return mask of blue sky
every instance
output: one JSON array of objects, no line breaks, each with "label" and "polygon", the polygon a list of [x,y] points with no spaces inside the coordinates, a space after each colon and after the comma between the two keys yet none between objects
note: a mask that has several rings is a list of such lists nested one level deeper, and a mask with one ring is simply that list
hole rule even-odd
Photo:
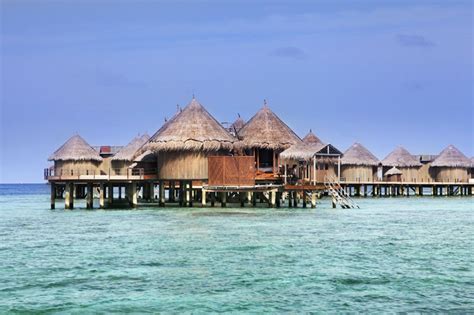
[{"label": "blue sky", "polygon": [[398,145],[404,145],[412,154],[425,153],[436,154],[452,143],[469,156],[474,156],[473,105],[473,8],[471,1],[339,1],[148,1],[40,1],[2,0],[1,4],[1,182],[42,182],[42,170],[49,165],[46,158],[73,134],[79,133],[92,145],[124,145],[139,133],[153,133],[176,111],[176,104],[187,105],[193,94],[220,121],[233,121],[239,113],[247,120],[267,101],[270,107],[302,137],[310,128],[324,141],[344,150],[355,141],[361,142],[381,160]]}]

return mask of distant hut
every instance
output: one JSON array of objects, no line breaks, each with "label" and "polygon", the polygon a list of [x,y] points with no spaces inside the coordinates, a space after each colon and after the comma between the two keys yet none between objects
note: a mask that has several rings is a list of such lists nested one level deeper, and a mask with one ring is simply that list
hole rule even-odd
[{"label": "distant hut", "polygon": [[345,151],[341,159],[341,179],[347,181],[352,181],[361,182],[365,181],[372,182],[376,176],[378,167],[380,163],[378,159],[366,148],[361,144],[356,142],[350,147]]},{"label": "distant hut", "polygon": [[474,179],[474,157],[471,158],[471,162],[470,175],[471,179]]},{"label": "distant hut", "polygon": [[208,176],[208,156],[229,154],[233,147],[234,139],[228,132],[194,97],[191,102],[175,116],[171,119],[151,137],[148,143],[144,146],[144,150],[149,150],[157,154],[157,158],[158,178],[169,180],[207,180]]},{"label": "distant hut", "polygon": [[54,161],[54,172],[55,176],[69,176],[90,175],[94,175],[98,174],[100,165],[103,159],[96,150],[89,145],[83,138],[78,135],[74,135],[69,139],[49,157],[48,161]]},{"label": "distant hut", "polygon": [[147,143],[150,138],[148,134],[143,134],[145,135],[135,137],[132,141],[118,151],[111,159],[110,166],[112,175],[125,175],[137,164],[133,162],[135,158],[139,153],[139,151],[145,143]]},{"label": "distant hut", "polygon": [[302,138],[303,143],[310,144],[325,144],[312,132],[311,128],[309,132],[303,139]]},{"label": "distant hut", "polygon": [[245,125],[245,121],[241,118],[240,114],[238,114],[238,118],[233,122],[229,128],[229,132],[236,138],[239,132],[243,127]]},{"label": "distant hut", "polygon": [[239,142],[238,146],[245,150],[246,154],[255,156],[256,162],[257,174],[267,173],[270,174],[275,174],[278,172],[279,160],[279,154],[284,150],[297,143],[302,143],[301,139],[274,113],[270,109],[265,102],[263,107],[242,127],[238,134]]},{"label": "distant hut", "polygon": [[393,167],[389,169],[385,174],[387,181],[392,182],[399,182],[401,181],[402,171],[395,167]]},{"label": "distant hut", "polygon": [[401,177],[401,181],[413,181],[411,182],[421,181],[419,171],[422,165],[418,159],[407,151],[404,147],[399,146],[393,151],[384,159],[381,161],[384,171],[384,175],[390,168],[395,167],[402,172]]},{"label": "distant hut", "polygon": [[284,162],[285,168],[285,175],[290,175],[295,171],[292,169],[288,172],[288,165],[292,168],[296,166],[298,173],[298,178],[304,183],[310,183],[323,182],[326,176],[337,176],[337,167],[338,159],[342,154],[339,150],[330,144],[324,144],[319,141],[315,141],[301,142],[293,145],[279,154],[280,158]]},{"label": "distant hut", "polygon": [[431,164],[432,174],[436,181],[443,182],[469,182],[469,170],[472,166],[471,161],[459,150],[453,145],[450,145],[442,151],[439,155]]}]

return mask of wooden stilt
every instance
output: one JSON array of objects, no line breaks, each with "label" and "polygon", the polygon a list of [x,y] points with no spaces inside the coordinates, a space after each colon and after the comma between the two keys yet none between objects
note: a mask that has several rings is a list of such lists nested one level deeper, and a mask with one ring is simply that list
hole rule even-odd
[{"label": "wooden stilt", "polygon": [[87,209],[92,209],[93,207],[93,187],[92,183],[88,183],[87,186],[87,196],[86,205]]},{"label": "wooden stilt", "polygon": [[99,205],[100,209],[104,209],[105,207],[105,185],[104,183],[100,183],[99,186]]},{"label": "wooden stilt", "polygon": [[51,188],[50,194],[51,192],[50,199],[50,205],[51,209],[55,209],[56,190],[56,184],[53,182],[51,182],[50,185],[50,190]]}]

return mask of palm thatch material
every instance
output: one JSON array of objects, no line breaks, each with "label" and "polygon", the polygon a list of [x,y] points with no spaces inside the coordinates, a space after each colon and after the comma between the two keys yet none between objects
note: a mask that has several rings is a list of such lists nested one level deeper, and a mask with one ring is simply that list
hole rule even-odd
[{"label": "palm thatch material", "polygon": [[143,134],[145,135],[135,137],[135,138],[118,152],[117,153],[112,159],[112,160],[117,161],[132,161],[136,155],[138,155],[139,150],[150,138],[147,134]]},{"label": "palm thatch material", "polygon": [[464,154],[453,145],[449,145],[448,147],[444,149],[436,159],[432,162],[431,166],[436,167],[451,167],[470,168],[473,162],[467,158]]},{"label": "palm thatch material", "polygon": [[404,148],[400,146],[394,150],[386,157],[382,161],[382,165],[384,166],[407,167],[417,167],[422,166],[422,165],[416,157],[412,155]]},{"label": "palm thatch material", "polygon": [[302,143],[298,143],[293,145],[279,154],[280,158],[286,160],[309,160],[314,157],[316,153],[325,147],[325,145],[321,143],[312,144]]},{"label": "palm thatch material", "polygon": [[325,144],[312,132],[311,128],[309,132],[302,140],[303,142],[307,144]]},{"label": "palm thatch material", "polygon": [[195,99],[193,98],[191,102],[178,114],[163,125],[150,139],[147,145],[144,146],[144,151],[148,149],[155,152],[166,151],[208,151],[231,150],[235,140],[219,122]]},{"label": "palm thatch material", "polygon": [[397,175],[401,175],[403,174],[402,171],[401,171],[397,168],[395,167],[393,167],[389,169],[385,174],[387,176]]},{"label": "palm thatch material", "polygon": [[341,159],[341,165],[346,165],[367,166],[378,166],[380,162],[370,151],[361,144],[356,142],[350,147],[345,151]]},{"label": "palm thatch material", "polygon": [[246,148],[270,149],[277,150],[283,150],[288,148],[292,145],[302,142],[300,138],[274,113],[270,109],[265,103],[262,109],[261,109],[245,124],[238,134],[240,141],[238,144],[239,147]]},{"label": "palm thatch material", "polygon": [[97,151],[92,148],[83,138],[78,135],[74,135],[69,139],[57,150],[47,159],[51,161],[102,161],[102,158]]}]

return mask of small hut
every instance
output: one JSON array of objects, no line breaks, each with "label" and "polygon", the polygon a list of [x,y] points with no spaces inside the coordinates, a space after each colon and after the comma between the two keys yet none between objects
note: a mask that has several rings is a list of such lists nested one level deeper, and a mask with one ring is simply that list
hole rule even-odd
[{"label": "small hut", "polygon": [[472,166],[471,161],[459,150],[453,145],[450,145],[442,151],[439,155],[431,164],[432,176],[439,182],[469,182],[469,170]]},{"label": "small hut", "polygon": [[374,181],[374,178],[377,178],[377,169],[380,163],[378,159],[366,148],[361,144],[356,142],[350,147],[345,151],[341,159],[341,179],[345,181],[350,181],[361,182],[365,181],[370,182]]},{"label": "small hut", "polygon": [[150,138],[148,134],[143,134],[145,135],[135,137],[132,141],[122,148],[111,158],[111,162],[109,165],[112,175],[125,175],[133,169],[136,165],[134,161],[143,145],[148,142]]},{"label": "small hut", "polygon": [[225,155],[231,152],[235,139],[194,97],[191,102],[175,116],[171,119],[151,137],[149,141],[144,147],[144,151],[149,150],[157,154],[157,158],[158,178],[168,180],[207,180],[208,176],[208,156],[213,155]]},{"label": "small hut", "polygon": [[386,157],[381,162],[383,166],[384,170],[384,175],[390,168],[395,167],[402,172],[401,176],[401,180],[404,181],[413,182],[422,181],[420,177],[419,171],[422,165],[418,159],[407,151],[404,147],[399,146]]},{"label": "small hut", "polygon": [[270,109],[265,102],[263,107],[242,127],[238,134],[239,141],[238,146],[245,151],[245,155],[254,155],[256,163],[257,175],[261,175],[264,177],[269,177],[263,174],[272,174],[271,177],[278,173],[279,163],[279,154],[284,150],[297,143],[302,143],[301,139],[274,113]]},{"label": "small hut", "polygon": [[470,176],[471,179],[474,179],[474,157],[472,157],[471,160]]},{"label": "small hut", "polygon": [[74,135],[69,139],[49,157],[48,161],[54,161],[54,176],[68,176],[91,175],[98,175],[100,164],[103,160],[98,151],[91,147],[83,138],[78,135]]},{"label": "small hut", "polygon": [[385,174],[386,178],[386,181],[393,182],[401,182],[402,171],[395,167],[391,167]]},{"label": "small hut", "polygon": [[[280,159],[284,161],[285,169],[285,178],[288,174],[293,176],[296,170],[298,173],[298,178],[304,183],[309,183],[316,184],[316,182],[323,182],[327,175],[328,176],[335,177],[339,175],[338,164],[338,159],[342,154],[339,150],[330,144],[324,144],[320,142],[306,143],[302,142],[293,145],[287,149],[280,153]],[[289,173],[287,169],[289,165],[297,170],[291,169]]]}]

